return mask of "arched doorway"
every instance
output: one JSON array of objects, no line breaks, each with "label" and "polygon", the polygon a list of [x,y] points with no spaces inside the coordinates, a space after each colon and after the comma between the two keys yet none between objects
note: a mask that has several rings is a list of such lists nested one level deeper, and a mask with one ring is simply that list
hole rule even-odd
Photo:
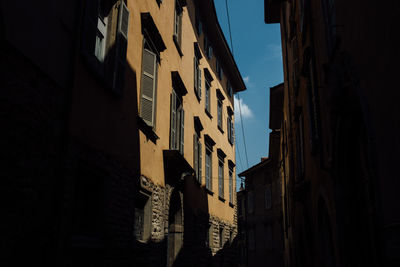
[{"label": "arched doorway", "polygon": [[174,190],[172,193],[170,200],[169,213],[168,222],[169,226],[168,229],[167,252],[167,267],[173,266],[176,259],[183,246],[183,213],[181,197],[178,191]]}]

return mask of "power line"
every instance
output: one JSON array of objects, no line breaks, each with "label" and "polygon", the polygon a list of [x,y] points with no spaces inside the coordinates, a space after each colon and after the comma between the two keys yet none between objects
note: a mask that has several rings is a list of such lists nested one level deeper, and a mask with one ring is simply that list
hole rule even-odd
[{"label": "power line", "polygon": [[242,133],[243,137],[243,140],[245,152],[247,167],[248,169],[249,167],[248,159],[247,148],[245,138],[245,136],[243,122],[241,108],[241,103],[239,93],[237,93],[238,95],[239,109],[241,124]]},{"label": "power line", "polygon": [[229,33],[231,46],[232,56],[234,53],[233,44],[231,30],[230,18],[229,13],[228,4],[227,0],[225,0],[226,8],[228,23]]},{"label": "power line", "polygon": [[[241,103],[239,93],[237,93],[238,97],[239,111],[240,116],[242,133],[243,137],[243,141],[245,152],[247,167],[248,169],[249,167],[248,159],[247,148],[245,138],[244,128],[243,123],[241,108]],[[228,24],[229,34],[231,46],[231,51],[233,56],[234,54],[233,44],[232,37],[231,27],[230,18],[228,4],[227,0],[225,0],[226,9]],[[240,155],[238,147],[240,146],[236,146],[237,150],[238,148],[238,153],[240,159]]]}]

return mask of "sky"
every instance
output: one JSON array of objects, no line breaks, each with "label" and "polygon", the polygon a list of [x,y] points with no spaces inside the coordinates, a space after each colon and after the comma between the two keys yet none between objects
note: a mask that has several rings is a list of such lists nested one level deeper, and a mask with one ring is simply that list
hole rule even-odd
[{"label": "sky", "polygon": [[[238,174],[260,162],[261,158],[268,156],[269,138],[269,88],[274,86],[283,82],[283,74],[280,29],[279,24],[265,24],[264,19],[264,1],[260,0],[227,0],[231,27],[234,58],[248,90],[235,95],[235,107],[236,167],[236,173]],[[214,0],[219,22],[227,40],[230,46],[229,30],[225,0]],[[240,118],[239,105],[239,100],[240,103],[242,119]],[[240,186],[240,180],[237,180],[237,190]],[[248,165],[247,163],[245,150],[247,150]],[[242,125],[244,130],[244,139],[242,132]]]}]

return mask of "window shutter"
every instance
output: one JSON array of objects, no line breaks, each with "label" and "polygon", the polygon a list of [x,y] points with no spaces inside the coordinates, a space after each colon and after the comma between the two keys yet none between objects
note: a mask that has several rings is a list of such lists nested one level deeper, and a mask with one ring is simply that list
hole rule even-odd
[{"label": "window shutter", "polygon": [[181,46],[182,36],[182,11],[183,13],[182,9],[178,15],[178,42]]},{"label": "window shutter", "polygon": [[116,38],[115,62],[115,66],[113,71],[113,75],[112,84],[113,90],[120,94],[122,94],[124,84],[125,76],[126,59],[127,49],[128,32],[129,20],[129,11],[127,7],[122,0],[119,10],[118,21],[118,34]]},{"label": "window shutter", "polygon": [[155,101],[156,66],[156,54],[144,48],[143,53],[142,80],[141,84],[142,88],[141,115],[144,121],[150,126],[154,126],[154,112],[155,106],[154,99]]},{"label": "window shutter", "polygon": [[[184,155],[184,115],[185,113],[183,109],[181,109],[180,112],[180,132],[179,149],[181,154]],[[178,128],[178,125],[177,126]]]},{"label": "window shutter", "polygon": [[194,86],[196,93],[197,91],[198,79],[197,64],[197,59],[195,56],[193,61],[194,63]]},{"label": "window shutter", "polygon": [[228,140],[231,141],[231,137],[230,126],[230,119],[231,118],[227,117],[227,130]]},{"label": "window shutter", "polygon": [[207,152],[207,149],[205,149],[205,157],[206,157],[205,161],[206,183],[206,188],[212,190],[212,185],[210,180],[211,178],[211,154],[210,156]]},{"label": "window shutter", "polygon": [[206,80],[205,91],[205,107],[208,112],[209,110],[209,89],[210,91],[208,84],[207,86],[207,82]]},{"label": "window shutter", "polygon": [[232,178],[232,172],[229,172],[229,202],[232,203],[232,190],[233,186],[232,188],[233,183]]},{"label": "window shutter", "polygon": [[121,3],[119,11],[118,30],[118,32],[126,39],[124,40],[128,40],[129,19],[129,11],[124,1],[121,1]]},{"label": "window shutter", "polygon": [[218,103],[218,115],[217,113],[218,117],[218,126],[220,126],[221,128],[222,124],[222,106],[219,100]]},{"label": "window shutter", "polygon": [[198,141],[198,179],[200,184],[202,180],[202,145],[199,139]]},{"label": "window shutter", "polygon": [[200,68],[198,65],[198,86],[199,98],[201,99],[202,94],[201,90],[202,82],[202,76],[201,78],[202,74],[200,73],[202,73]]},{"label": "window shutter", "polygon": [[222,191],[222,168],[220,164],[218,167],[219,171],[218,171],[219,189],[219,196],[223,197],[221,196],[223,196]]},{"label": "window shutter", "polygon": [[231,141],[233,144],[234,140],[234,126],[231,118],[230,121],[230,125],[231,137]]},{"label": "window shutter", "polygon": [[194,159],[193,168],[195,169],[195,173],[198,180],[199,175],[198,170],[198,155],[199,155],[197,143],[198,143],[197,138],[197,134],[194,134],[193,137],[193,143]]},{"label": "window shutter", "polygon": [[91,60],[95,60],[95,54],[96,38],[98,18],[98,0],[88,0],[85,7],[84,22],[83,29],[81,39],[81,45],[82,53]]},{"label": "window shutter", "polygon": [[172,93],[170,97],[170,103],[171,108],[170,113],[170,149],[175,149],[176,139],[176,95],[174,91],[172,91]]}]

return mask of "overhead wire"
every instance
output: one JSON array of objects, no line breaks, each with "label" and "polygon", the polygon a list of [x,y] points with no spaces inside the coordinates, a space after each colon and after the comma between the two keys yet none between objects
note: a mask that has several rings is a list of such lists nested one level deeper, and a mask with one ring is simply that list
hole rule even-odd
[{"label": "overhead wire", "polygon": [[[241,125],[243,140],[244,147],[245,151],[246,162],[247,164],[247,168],[249,168],[248,157],[247,148],[245,138],[244,128],[243,123],[241,107],[241,104],[239,92],[237,93],[238,97],[239,113],[240,117]],[[234,50],[232,36],[230,18],[228,5],[228,1],[226,0],[225,1],[226,11],[227,15],[228,25],[231,48],[232,55],[234,55]],[[236,146],[236,147],[238,151],[239,159],[241,160],[240,154],[239,151],[239,146]]]}]

